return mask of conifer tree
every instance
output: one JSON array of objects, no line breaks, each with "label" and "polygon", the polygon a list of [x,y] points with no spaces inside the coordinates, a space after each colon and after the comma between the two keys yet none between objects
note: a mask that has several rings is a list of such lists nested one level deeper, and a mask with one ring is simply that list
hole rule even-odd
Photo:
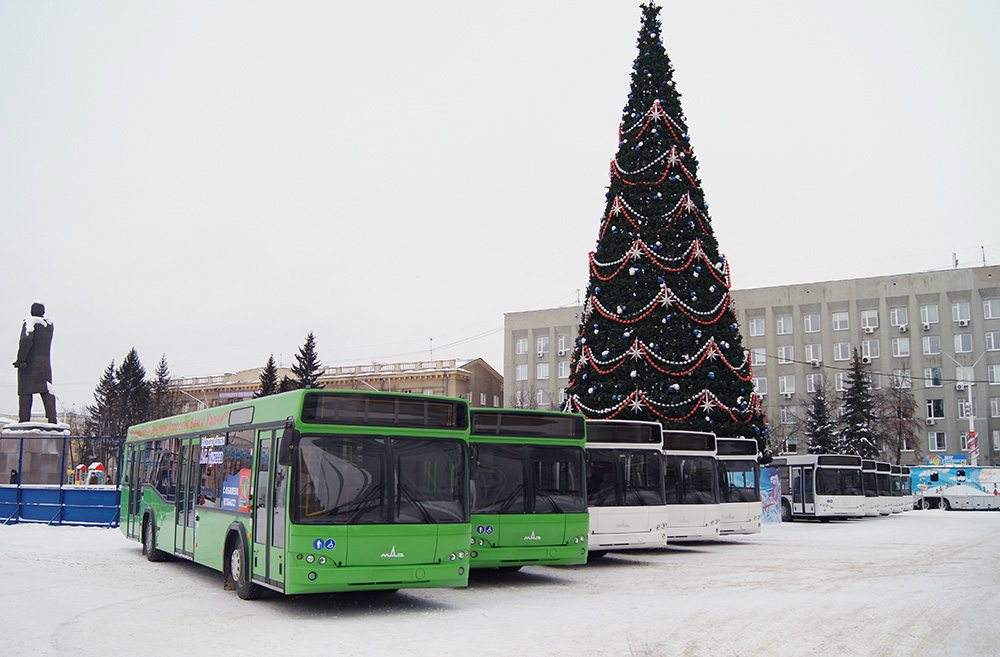
[{"label": "conifer tree", "polygon": [[808,453],[813,454],[830,454],[838,452],[838,440],[836,423],[831,416],[831,410],[827,400],[827,391],[825,386],[819,386],[811,396],[806,418],[804,432],[809,441]]},{"label": "conifer tree", "polygon": [[153,420],[171,416],[175,413],[174,395],[171,384],[170,374],[165,355],[161,355],[161,359],[155,371],[155,378],[150,384],[150,399],[147,420]]},{"label": "conifer tree", "polygon": [[114,435],[125,436],[128,427],[137,424],[147,421],[150,402],[150,385],[145,379],[146,373],[134,346],[128,353],[115,373],[116,384],[121,411],[117,414],[123,431]]},{"label": "conifer tree", "polygon": [[113,359],[104,372],[94,392],[95,403],[87,408],[89,415],[86,432],[88,436],[123,436],[116,422],[118,402],[117,385],[115,377],[115,364]]},{"label": "conifer tree", "polygon": [[311,332],[307,336],[304,345],[295,356],[296,362],[291,368],[296,377],[296,381],[298,389],[313,389],[321,387],[318,382],[322,371],[316,349],[315,335]]},{"label": "conifer tree", "polygon": [[619,128],[619,146],[613,160],[605,210],[600,222],[596,250],[590,254],[590,276],[578,339],[573,352],[566,410],[579,412],[588,417],[653,420],[670,429],[709,431],[721,436],[757,438],[762,450],[766,450],[766,427],[730,292],[729,264],[719,250],[698,175],[698,166],[674,81],[672,66],[661,42],[659,8],[650,3],[644,4],[637,54],[631,75],[631,88]]},{"label": "conifer tree", "polygon": [[878,429],[877,424],[878,420],[868,372],[855,348],[847,383],[842,396],[843,413],[838,452],[857,455],[865,459],[877,459],[879,454],[877,443]]},{"label": "conifer tree", "polygon": [[271,354],[264,368],[261,370],[259,378],[261,389],[255,395],[255,397],[262,397],[272,395],[278,393],[278,386],[277,369],[275,360]]}]

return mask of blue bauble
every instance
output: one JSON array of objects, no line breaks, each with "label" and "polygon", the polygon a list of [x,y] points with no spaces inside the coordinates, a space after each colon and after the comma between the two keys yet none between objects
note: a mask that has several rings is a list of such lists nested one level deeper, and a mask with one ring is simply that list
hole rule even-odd
[{"label": "blue bauble", "polygon": [[714,380],[715,376],[715,373],[713,372],[709,372],[708,377],[713,380]]}]

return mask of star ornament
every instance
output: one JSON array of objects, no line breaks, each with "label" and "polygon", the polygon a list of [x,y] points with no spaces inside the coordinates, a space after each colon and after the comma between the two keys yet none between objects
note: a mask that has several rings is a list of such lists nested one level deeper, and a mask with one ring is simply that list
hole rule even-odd
[{"label": "star ornament", "polygon": [[611,210],[611,215],[619,215],[624,211],[624,207],[620,197],[616,197],[613,203]]},{"label": "star ornament", "polygon": [[705,396],[701,404],[701,408],[706,412],[710,411],[714,408],[714,404],[711,399],[707,396]]},{"label": "star ornament", "polygon": [[633,260],[638,260],[641,256],[641,249],[637,240],[632,246],[627,254],[627,257]]},{"label": "star ornament", "polygon": [[643,356],[643,351],[637,339],[630,348],[626,354],[634,360],[640,360]]},{"label": "star ornament", "polygon": [[642,411],[643,405],[639,397],[634,395],[629,403],[631,410],[636,413]]}]

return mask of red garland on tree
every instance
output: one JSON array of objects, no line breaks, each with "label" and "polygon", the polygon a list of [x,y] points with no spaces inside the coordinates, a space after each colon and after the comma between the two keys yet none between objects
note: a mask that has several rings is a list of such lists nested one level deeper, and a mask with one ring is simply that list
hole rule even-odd
[{"label": "red garland on tree", "polygon": [[631,90],[619,129],[619,148],[612,164],[606,206],[599,230],[596,251],[590,254],[590,279],[579,334],[572,358],[567,410],[579,412],[590,418],[657,420],[667,429],[713,432],[720,436],[757,438],[764,449],[765,422],[730,293],[730,271],[714,236],[680,102],[672,77],[673,70],[660,38],[659,8],[650,3],[642,5],[643,21],[638,40],[639,53],[633,65]]}]

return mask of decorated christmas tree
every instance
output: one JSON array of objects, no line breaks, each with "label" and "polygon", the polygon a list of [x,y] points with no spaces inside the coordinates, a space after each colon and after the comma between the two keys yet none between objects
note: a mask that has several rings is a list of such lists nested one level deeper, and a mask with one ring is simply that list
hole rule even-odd
[{"label": "decorated christmas tree", "polygon": [[659,8],[650,3],[642,6],[643,17],[631,79],[631,89],[619,129],[619,147],[611,166],[606,208],[600,222],[596,250],[590,254],[590,276],[578,339],[574,349],[566,408],[592,418],[658,420],[666,429],[710,431],[720,436],[757,438],[764,448],[765,423],[730,293],[730,273],[727,261],[719,251],[698,175],[698,163],[691,145],[670,61],[661,42]]}]

